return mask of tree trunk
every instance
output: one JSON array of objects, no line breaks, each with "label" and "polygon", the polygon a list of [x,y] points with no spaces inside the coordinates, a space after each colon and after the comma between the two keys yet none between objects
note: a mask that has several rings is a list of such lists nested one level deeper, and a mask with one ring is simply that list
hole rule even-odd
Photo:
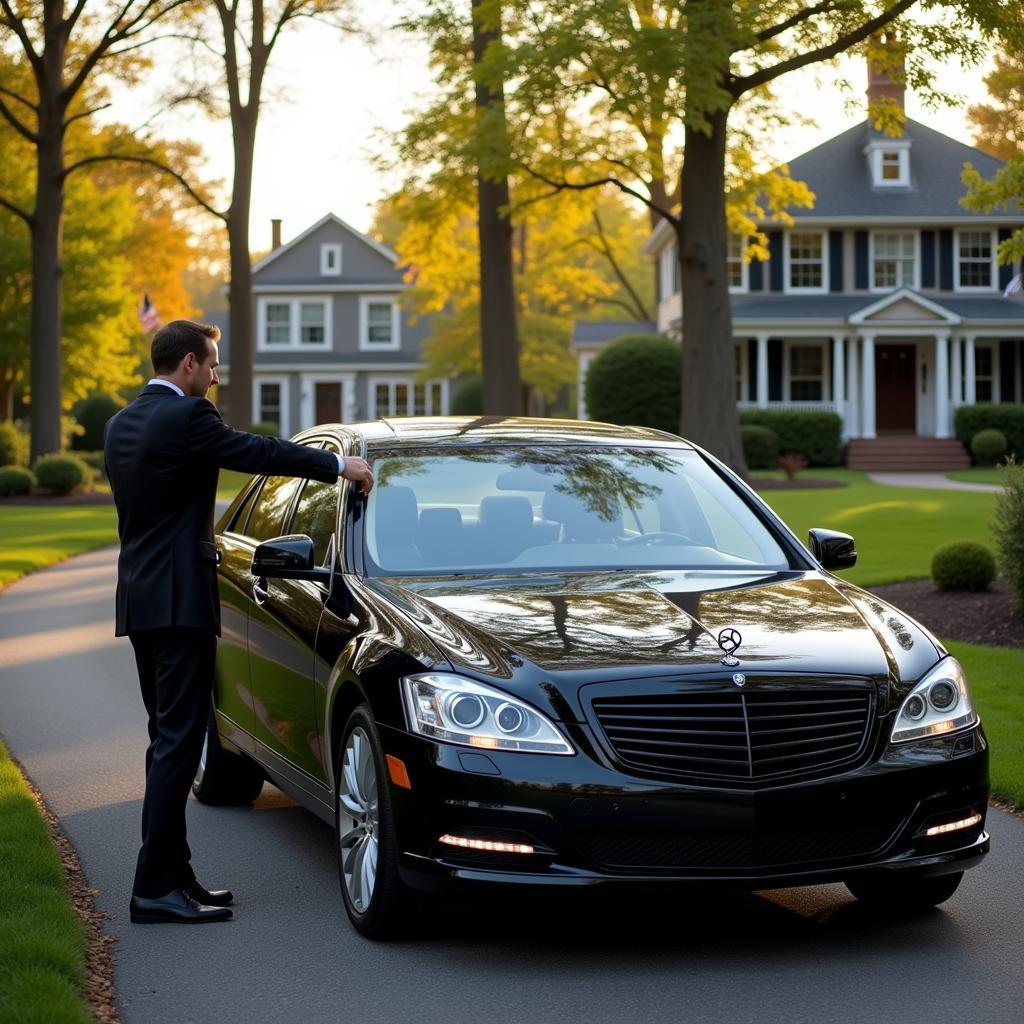
[{"label": "tree trunk", "polygon": [[680,433],[724,461],[735,471],[745,476],[747,471],[740,438],[736,400],[734,340],[732,336],[730,302],[726,269],[727,240],[725,214],[725,165],[727,110],[707,114],[711,127],[710,135],[686,126],[682,182],[682,218],[676,230],[679,244],[683,318],[682,395]]},{"label": "tree trunk", "polygon": [[39,142],[37,148],[36,202],[31,229],[32,286],[30,324],[31,353],[30,386],[31,459],[61,450],[62,374],[62,237],[64,190],[63,111],[48,98],[42,98],[39,110]]},{"label": "tree trunk", "polygon": [[[252,278],[249,245],[249,229],[256,123],[256,117],[245,112],[233,119],[233,130],[235,162],[231,205],[227,219],[230,256],[229,311],[229,375],[226,417],[237,429],[250,430],[254,421],[252,404],[253,394],[254,332]],[[289,425],[281,424],[283,431],[288,431]]]},{"label": "tree trunk", "polygon": [[[517,415],[522,413],[523,403],[519,367],[519,352],[513,262],[512,229],[509,219],[501,211],[509,206],[509,191],[507,177],[503,171],[499,176],[488,175],[482,156],[477,176],[479,219],[481,353],[482,359],[482,403],[484,415]],[[502,86],[493,89],[477,75],[475,93],[478,127],[486,117],[497,117],[502,127],[504,123],[504,99]],[[481,9],[486,0],[472,0],[474,70],[478,71],[488,44],[500,38],[500,23],[493,27],[481,23]]]}]

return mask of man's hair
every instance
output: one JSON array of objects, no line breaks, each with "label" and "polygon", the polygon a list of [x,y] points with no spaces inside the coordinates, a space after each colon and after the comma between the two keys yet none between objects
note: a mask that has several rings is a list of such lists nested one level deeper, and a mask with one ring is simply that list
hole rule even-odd
[{"label": "man's hair", "polygon": [[158,329],[154,335],[151,345],[151,360],[156,374],[174,373],[190,351],[201,362],[207,358],[208,350],[207,339],[216,343],[220,338],[220,329],[216,326],[182,319],[169,322]]}]

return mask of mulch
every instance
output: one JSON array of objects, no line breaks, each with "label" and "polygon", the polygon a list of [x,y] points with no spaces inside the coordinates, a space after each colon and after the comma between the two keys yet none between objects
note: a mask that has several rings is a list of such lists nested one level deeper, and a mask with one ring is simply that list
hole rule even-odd
[{"label": "mulch", "polygon": [[771,478],[751,477],[748,481],[751,487],[758,491],[769,490],[790,490],[840,488],[849,486],[846,482],[820,478],[798,477],[791,480]]},{"label": "mulch", "polygon": [[112,493],[94,492],[75,493],[68,495],[55,495],[43,490],[36,489],[31,494],[0,497],[0,505],[58,506],[75,505],[108,505],[113,503]]},{"label": "mulch", "polygon": [[930,579],[917,579],[867,588],[880,597],[910,615],[938,636],[962,642],[1007,647],[1024,648],[1024,615],[1013,606],[1008,587],[998,580],[988,590],[975,593],[937,590]]}]

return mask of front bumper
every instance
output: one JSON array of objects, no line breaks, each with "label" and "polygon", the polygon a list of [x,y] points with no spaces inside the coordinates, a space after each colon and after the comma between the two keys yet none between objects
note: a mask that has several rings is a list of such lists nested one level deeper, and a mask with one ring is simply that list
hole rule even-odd
[{"label": "front bumper", "polygon": [[[843,774],[754,790],[648,780],[619,772],[596,756],[586,726],[576,726],[571,737],[579,752],[574,757],[474,751],[381,726],[385,751],[406,763],[413,789],[390,786],[402,879],[413,888],[434,892],[470,883],[582,886],[612,884],[699,882],[747,890],[839,881],[856,873],[913,872],[936,875],[974,867],[990,849],[984,823],[989,788],[987,743],[981,728],[936,740],[887,748],[878,759]],[[444,834],[534,846],[534,854],[493,853],[448,846],[437,841]],[[924,828],[976,814],[982,818],[973,828],[925,838]]]}]

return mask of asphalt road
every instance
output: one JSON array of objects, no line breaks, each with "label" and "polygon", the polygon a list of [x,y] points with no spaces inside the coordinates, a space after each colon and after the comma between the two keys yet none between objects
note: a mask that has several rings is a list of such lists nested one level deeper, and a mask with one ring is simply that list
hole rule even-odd
[{"label": "asphalt road", "polygon": [[111,635],[115,551],[86,555],[20,582],[0,596],[0,731],[64,824],[115,936],[115,983],[124,1024],[384,1022],[616,1022],[638,1021],[753,1022],[1015,1022],[1024,1020],[1024,900],[1024,822],[995,810],[989,816],[994,851],[944,908],[912,919],[885,920],[866,915],[839,885],[697,900],[692,895],[615,897],[595,893],[494,903],[475,898],[434,908],[417,937],[391,946],[367,943],[350,930],[340,901],[329,829],[269,785],[252,810],[189,806],[190,841],[200,879],[210,887],[230,886],[237,896],[234,922],[199,927],[130,925],[127,904],[139,834],[145,728],[130,646]]}]

